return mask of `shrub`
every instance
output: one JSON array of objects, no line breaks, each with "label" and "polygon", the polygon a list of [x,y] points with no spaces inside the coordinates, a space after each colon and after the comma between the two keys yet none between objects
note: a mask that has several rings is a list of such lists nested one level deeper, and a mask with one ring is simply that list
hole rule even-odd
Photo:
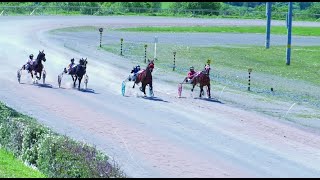
[{"label": "shrub", "polygon": [[14,153],[15,157],[19,157],[27,163],[35,166],[48,177],[61,178],[79,178],[102,177],[106,178],[111,177],[126,177],[116,163],[112,164],[108,161],[108,157],[94,147],[76,141],[53,132],[48,128],[37,123],[37,121],[31,118],[20,114],[14,110],[5,106],[0,102],[0,146]]}]

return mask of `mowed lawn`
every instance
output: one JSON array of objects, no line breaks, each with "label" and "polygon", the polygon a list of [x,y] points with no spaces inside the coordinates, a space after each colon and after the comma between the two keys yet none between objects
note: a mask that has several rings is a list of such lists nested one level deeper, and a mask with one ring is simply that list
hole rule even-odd
[{"label": "mowed lawn", "polygon": [[[212,60],[212,66],[219,69],[229,68],[246,72],[248,68],[253,68],[255,72],[279,76],[284,78],[307,81],[316,85],[320,85],[320,46],[300,47],[293,47],[291,55],[291,66],[286,65],[286,49],[282,46],[272,46],[269,50],[264,47],[250,46],[237,46],[227,47],[223,46],[201,47],[174,46],[167,44],[157,44],[157,59],[158,57],[157,65],[164,65],[165,69],[171,70],[168,66],[173,64],[173,57],[172,52],[176,50],[176,63],[177,69],[181,69],[188,70],[189,66],[194,66],[197,70],[202,68],[208,58]],[[140,57],[144,57],[143,44],[125,43],[124,48],[130,47],[130,52],[126,52],[123,56]],[[105,50],[118,55],[120,44],[116,43],[101,47]],[[153,44],[147,42],[148,48],[148,54],[153,55]]]},{"label": "mowed lawn", "polygon": [[0,178],[43,178],[47,177],[38,171],[27,166],[20,160],[15,158],[13,154],[1,148],[0,149]]},{"label": "mowed lawn", "polygon": [[[147,27],[125,28],[121,28],[116,30],[122,31],[126,31],[147,32],[205,32],[230,33],[258,33],[265,34],[266,32],[266,27],[264,26],[197,26],[177,27],[173,26],[163,27],[153,27],[147,26]],[[307,36],[320,36],[320,27],[293,27],[292,30],[292,35]],[[271,34],[285,35],[287,34],[287,30],[285,26],[272,26],[271,29]]]}]

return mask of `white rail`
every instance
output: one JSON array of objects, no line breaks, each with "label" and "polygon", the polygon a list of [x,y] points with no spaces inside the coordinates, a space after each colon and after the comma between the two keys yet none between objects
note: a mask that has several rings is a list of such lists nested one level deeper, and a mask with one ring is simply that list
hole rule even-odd
[{"label": "white rail", "polygon": [[36,8],[29,14],[32,15],[33,15],[34,11],[35,13]]}]

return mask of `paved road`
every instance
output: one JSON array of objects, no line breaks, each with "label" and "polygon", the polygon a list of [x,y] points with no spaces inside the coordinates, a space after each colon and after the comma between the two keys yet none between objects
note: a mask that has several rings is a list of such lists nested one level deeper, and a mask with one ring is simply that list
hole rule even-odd
[{"label": "paved road", "polygon": [[[115,159],[130,177],[320,177],[319,135],[297,127],[293,124],[280,122],[257,113],[241,110],[230,106],[225,102],[176,97],[176,86],[172,86],[160,79],[154,78],[155,98],[144,98],[138,90],[129,89],[126,98],[120,95],[120,85],[131,66],[121,57],[104,52],[94,50],[94,44],[79,44],[79,52],[72,51],[64,47],[62,41],[49,39],[45,31],[59,27],[89,25],[128,26],[151,25],[168,25],[207,24],[218,25],[235,23],[240,24],[262,24],[262,21],[209,20],[195,19],[143,17],[69,17],[50,16],[46,17],[0,17],[1,34],[0,43],[0,57],[2,64],[0,68],[1,85],[0,90],[0,100],[19,111],[29,114],[60,133],[94,144]],[[56,78],[71,57],[84,57],[88,57],[90,70],[88,67],[89,81],[89,91],[79,91],[72,89],[70,77],[63,77],[63,88],[57,88]],[[33,85],[27,74],[23,74],[22,84],[18,84],[16,77],[16,71],[25,62],[28,54],[44,49],[47,59],[45,66],[48,73],[47,84],[43,85]],[[183,77],[175,75],[179,82]]]}]

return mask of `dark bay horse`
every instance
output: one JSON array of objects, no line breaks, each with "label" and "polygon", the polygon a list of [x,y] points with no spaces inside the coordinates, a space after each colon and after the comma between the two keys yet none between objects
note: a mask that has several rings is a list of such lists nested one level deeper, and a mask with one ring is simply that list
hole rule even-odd
[{"label": "dark bay horse", "polygon": [[141,70],[140,73],[138,73],[137,77],[134,83],[133,88],[135,87],[135,83],[136,84],[138,85],[141,81],[142,85],[140,88],[140,89],[144,94],[146,97],[146,93],[145,90],[147,85],[149,85],[150,91],[152,91],[152,72],[154,68],[154,61],[152,60],[148,60],[149,62],[145,70]]},{"label": "dark bay horse", "polygon": [[209,98],[211,98],[210,87],[210,79],[209,75],[210,69],[211,69],[209,65],[206,65],[204,70],[198,73],[197,74],[192,80],[192,84],[193,86],[191,90],[193,93],[194,87],[198,84],[200,84],[200,93],[199,97],[201,98],[204,93],[203,87],[206,86],[207,86],[207,94]]},{"label": "dark bay horse", "polygon": [[[32,71],[34,71],[34,74],[39,81],[41,78],[42,72],[44,68],[43,63],[42,65],[42,61],[45,62],[46,60],[44,50],[41,52],[40,50],[39,53],[36,59],[31,68],[31,73],[30,73],[33,80],[33,75]],[[40,76],[38,78],[37,74],[38,72]]]},{"label": "dark bay horse", "polygon": [[79,61],[79,64],[75,66],[71,69],[69,74],[70,74],[72,78],[74,83],[74,88],[76,85],[77,78],[79,82],[78,84],[78,88],[80,91],[80,86],[82,78],[83,78],[84,74],[86,74],[86,66],[88,62],[87,63],[87,58],[85,59],[81,58]]}]

